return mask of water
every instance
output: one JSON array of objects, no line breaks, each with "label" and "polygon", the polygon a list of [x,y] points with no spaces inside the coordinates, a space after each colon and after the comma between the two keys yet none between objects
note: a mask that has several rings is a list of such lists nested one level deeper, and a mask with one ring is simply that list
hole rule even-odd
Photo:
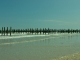
[{"label": "water", "polygon": [[79,49],[80,43],[80,34],[56,34],[52,35],[41,35],[43,36],[37,35],[39,36],[35,35],[27,35],[27,38],[26,35],[22,35],[22,37],[20,36],[12,36],[11,38],[7,36],[3,37],[4,36],[0,36],[0,60],[53,60],[53,59],[68,55],[73,54],[79,52],[80,52],[80,47]]}]

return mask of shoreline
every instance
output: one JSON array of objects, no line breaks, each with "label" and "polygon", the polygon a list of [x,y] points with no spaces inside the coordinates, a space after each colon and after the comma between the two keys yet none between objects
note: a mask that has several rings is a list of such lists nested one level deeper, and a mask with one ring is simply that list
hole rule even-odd
[{"label": "shoreline", "polygon": [[80,60],[80,52],[76,53],[69,55],[58,58],[54,59],[51,60]]}]

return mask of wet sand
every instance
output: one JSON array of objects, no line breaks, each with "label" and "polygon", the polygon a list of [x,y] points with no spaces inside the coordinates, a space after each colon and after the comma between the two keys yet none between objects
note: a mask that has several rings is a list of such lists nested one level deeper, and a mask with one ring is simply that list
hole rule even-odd
[{"label": "wet sand", "polygon": [[[69,60],[73,59],[75,60],[79,60],[80,53],[79,54],[79,55],[76,54],[73,56],[74,53],[77,53],[80,52],[80,40],[80,34],[76,35],[78,34],[72,35],[74,34],[70,35],[72,34],[68,35],[70,34],[66,35],[68,34],[61,35],[60,33],[60,35],[56,35],[55,37],[55,35],[47,36],[39,36],[35,37],[37,36],[31,37],[33,36],[29,37],[27,37],[21,38],[23,37],[19,38],[15,38],[15,39],[13,38],[9,39],[11,38],[6,39],[7,38],[5,35],[5,39],[2,39],[3,38],[1,35],[0,39],[1,37],[0,42],[0,60]],[[21,35],[24,36],[26,35]],[[29,36],[28,34],[27,36]],[[12,35],[11,37],[13,37]],[[75,59],[76,58],[78,59]]]},{"label": "wet sand", "polygon": [[52,60],[80,60],[80,52],[78,53],[76,53],[72,55],[65,56],[55,59]]}]

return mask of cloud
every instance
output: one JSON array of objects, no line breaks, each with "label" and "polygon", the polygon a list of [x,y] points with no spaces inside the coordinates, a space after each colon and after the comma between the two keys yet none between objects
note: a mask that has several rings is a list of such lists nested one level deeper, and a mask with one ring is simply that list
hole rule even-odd
[{"label": "cloud", "polygon": [[51,22],[63,24],[72,25],[78,25],[78,22],[74,22],[72,21],[73,22],[69,21],[71,22],[67,21],[69,22],[65,21],[54,20],[43,20],[46,22]]}]

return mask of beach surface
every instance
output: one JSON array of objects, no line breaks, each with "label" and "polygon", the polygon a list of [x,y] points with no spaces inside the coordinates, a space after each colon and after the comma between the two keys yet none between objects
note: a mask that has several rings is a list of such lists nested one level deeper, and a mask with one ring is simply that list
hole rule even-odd
[{"label": "beach surface", "polygon": [[80,52],[78,53],[76,53],[72,55],[65,56],[55,59],[52,60],[80,60]]},{"label": "beach surface", "polygon": [[80,60],[80,53],[77,52],[80,52],[80,34],[58,34],[57,32],[57,34],[41,35],[29,35],[23,34],[19,35],[17,34],[10,36],[0,36],[0,60],[72,60],[72,59],[76,60]]}]

